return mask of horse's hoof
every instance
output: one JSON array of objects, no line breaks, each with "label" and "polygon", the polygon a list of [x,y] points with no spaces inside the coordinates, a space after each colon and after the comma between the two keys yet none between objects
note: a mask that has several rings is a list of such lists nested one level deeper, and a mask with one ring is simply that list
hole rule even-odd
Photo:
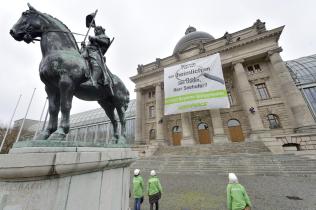
[{"label": "horse's hoof", "polygon": [[111,139],[110,139],[108,143],[111,144],[117,144],[118,140],[118,139],[113,138]]},{"label": "horse's hoof", "polygon": [[53,135],[52,133],[48,139],[49,140],[59,140],[57,141],[65,140],[66,136],[66,134],[65,133],[57,132],[57,131],[53,133]]},{"label": "horse's hoof", "polygon": [[116,143],[118,144],[122,144],[120,145],[126,144],[126,140],[120,140]]},{"label": "horse's hoof", "polygon": [[121,136],[120,136],[117,142],[117,144],[126,144],[126,142],[127,142],[125,137]]},{"label": "horse's hoof", "polygon": [[40,132],[35,138],[35,140],[46,140],[50,135],[51,134],[47,131],[42,131],[44,132]]}]

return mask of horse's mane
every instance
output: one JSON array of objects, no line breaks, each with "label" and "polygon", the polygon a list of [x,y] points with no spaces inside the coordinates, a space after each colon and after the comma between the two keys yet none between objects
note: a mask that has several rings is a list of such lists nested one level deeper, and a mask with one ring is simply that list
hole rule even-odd
[{"label": "horse's mane", "polygon": [[71,31],[63,22],[56,18],[46,13],[41,13],[43,16],[47,18],[61,28],[61,30],[65,31],[69,31],[71,33],[68,33],[74,45],[79,52],[78,44],[77,46],[76,40],[72,33],[71,32]]}]

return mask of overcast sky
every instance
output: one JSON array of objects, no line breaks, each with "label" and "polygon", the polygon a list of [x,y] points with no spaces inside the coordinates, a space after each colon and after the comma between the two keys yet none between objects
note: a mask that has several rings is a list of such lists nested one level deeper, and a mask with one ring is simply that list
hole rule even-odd
[{"label": "overcast sky", "polygon": [[[316,31],[315,27],[316,19],[316,1],[312,0],[242,0],[238,1],[218,0],[128,0],[124,1],[116,0],[36,0],[9,0],[1,2],[0,10],[1,40],[0,56],[1,60],[0,81],[0,124],[8,124],[20,93],[23,95],[14,120],[24,117],[33,89],[37,88],[28,116],[32,119],[39,119],[46,96],[44,86],[39,77],[38,68],[41,58],[39,43],[33,44],[15,41],[9,34],[9,30],[20,17],[22,12],[28,9],[27,1],[38,10],[52,15],[67,25],[71,31],[85,34],[87,30],[85,26],[85,16],[98,9],[96,24],[104,26],[109,37],[115,37],[115,40],[106,54],[108,67],[121,78],[131,93],[131,98],[135,99],[134,85],[129,78],[137,73],[137,65],[153,62],[157,58],[163,58],[171,55],[176,44],[183,35],[189,25],[193,26],[198,30],[208,32],[216,38],[222,37],[226,31],[233,32],[243,29],[252,25],[258,18],[265,22],[268,30],[284,25],[286,26],[280,39],[280,45],[283,49],[282,56],[284,60],[288,60],[316,53]],[[97,102],[87,102],[74,99],[71,114],[99,107]],[[78,41],[82,41],[83,37],[76,37]]]}]

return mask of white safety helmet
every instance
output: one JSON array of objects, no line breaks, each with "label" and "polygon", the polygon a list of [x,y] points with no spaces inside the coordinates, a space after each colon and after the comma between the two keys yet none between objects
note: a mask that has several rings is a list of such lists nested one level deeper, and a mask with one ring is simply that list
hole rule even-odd
[{"label": "white safety helmet", "polygon": [[140,174],[140,169],[135,169],[134,172],[135,177],[136,176]]},{"label": "white safety helmet", "polygon": [[151,170],[150,174],[151,176],[155,176],[156,174],[155,170]]},{"label": "white safety helmet", "polygon": [[238,183],[238,179],[236,175],[234,174],[236,173],[229,173],[229,183]]}]

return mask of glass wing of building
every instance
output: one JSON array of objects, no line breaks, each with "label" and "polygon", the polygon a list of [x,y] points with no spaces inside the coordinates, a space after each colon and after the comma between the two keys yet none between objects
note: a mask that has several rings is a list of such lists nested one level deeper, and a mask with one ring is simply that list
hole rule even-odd
[{"label": "glass wing of building", "polygon": [[293,60],[287,61],[285,63],[288,68],[291,75],[296,85],[299,89],[304,97],[314,117],[315,120],[316,118],[316,54],[304,57]]}]

